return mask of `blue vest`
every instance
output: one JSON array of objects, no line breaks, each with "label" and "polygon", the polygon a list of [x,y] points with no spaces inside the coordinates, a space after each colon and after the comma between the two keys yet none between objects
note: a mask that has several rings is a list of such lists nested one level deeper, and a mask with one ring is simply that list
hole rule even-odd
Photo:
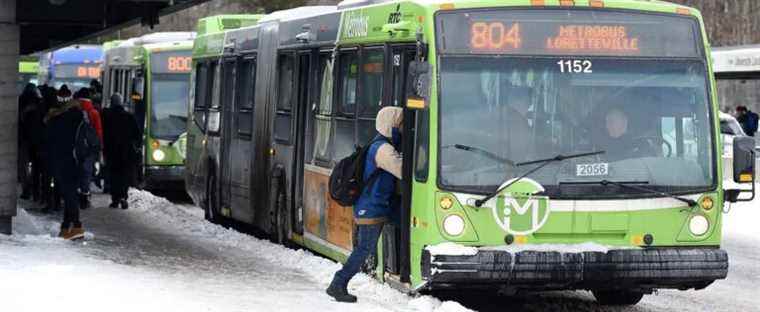
[{"label": "blue vest", "polygon": [[[361,195],[354,206],[354,217],[360,219],[389,218],[393,209],[391,202],[396,188],[396,177],[381,168],[378,176],[372,185],[367,185],[363,190]],[[368,149],[363,176],[364,181],[367,182],[374,171],[378,168],[375,160],[378,150],[382,145],[388,143],[384,140],[376,140]],[[397,146],[399,140],[394,137],[392,145]]]}]

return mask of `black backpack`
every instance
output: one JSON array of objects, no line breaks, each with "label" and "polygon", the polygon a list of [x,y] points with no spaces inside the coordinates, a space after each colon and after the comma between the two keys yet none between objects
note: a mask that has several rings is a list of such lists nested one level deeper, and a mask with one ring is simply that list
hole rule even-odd
[{"label": "black backpack", "polygon": [[382,170],[378,167],[370,176],[366,182],[363,179],[367,155],[370,147],[377,141],[384,141],[390,144],[389,140],[383,136],[379,135],[364,147],[357,147],[354,153],[340,160],[334,168],[330,176],[329,183],[329,191],[331,198],[341,205],[346,207],[353,206],[361,195],[364,188],[373,184]]},{"label": "black backpack", "polygon": [[99,154],[101,148],[99,139],[95,130],[90,123],[89,118],[86,112],[82,110],[83,118],[77,128],[75,137],[73,155],[77,164],[82,164],[85,159],[91,156]]}]

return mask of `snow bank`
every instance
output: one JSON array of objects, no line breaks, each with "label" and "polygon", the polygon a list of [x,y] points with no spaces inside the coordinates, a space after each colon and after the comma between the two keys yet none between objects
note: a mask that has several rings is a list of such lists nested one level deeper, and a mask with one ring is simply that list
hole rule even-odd
[{"label": "snow bank", "polygon": [[[724,211],[728,211],[723,214],[723,231],[728,237],[735,236],[740,236],[750,238],[756,240],[760,239],[760,226],[758,226],[758,220],[760,220],[760,184],[756,184],[756,190],[757,194],[754,200],[750,202],[727,203]],[[724,188],[734,188],[749,189],[743,185],[739,186],[731,181],[724,181]]]},{"label": "snow bank", "polygon": [[432,256],[440,255],[463,256],[470,256],[478,254],[478,249],[474,247],[470,247],[455,243],[451,242],[445,242],[436,245],[428,246],[425,249],[429,251]]},{"label": "snow bank", "polygon": [[[200,209],[176,205],[145,191],[130,190],[130,200],[135,210],[140,212],[157,223],[166,224],[174,227],[185,235],[191,235],[196,239],[211,240],[219,244],[221,249],[225,246],[238,248],[248,251],[277,265],[291,270],[303,272],[316,281],[322,289],[326,288],[336,271],[340,269],[340,265],[333,261],[314,255],[308,251],[302,249],[294,250],[229,229],[206,222]],[[454,301],[441,302],[431,296],[422,296],[415,299],[379,282],[367,275],[359,273],[350,283],[349,290],[359,297],[360,302],[370,300],[384,307],[408,307],[404,310],[426,312],[443,312],[470,311]],[[332,300],[325,295],[325,300]]]}]

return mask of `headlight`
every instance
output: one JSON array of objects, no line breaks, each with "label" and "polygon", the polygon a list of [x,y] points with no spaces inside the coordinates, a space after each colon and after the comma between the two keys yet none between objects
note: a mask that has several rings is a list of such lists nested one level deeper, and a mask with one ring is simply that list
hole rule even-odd
[{"label": "headlight", "polygon": [[163,161],[165,158],[165,153],[161,150],[154,150],[154,152],[152,154],[153,159],[156,161]]},{"label": "headlight", "polygon": [[689,222],[689,231],[696,236],[701,236],[707,233],[709,229],[709,221],[705,216],[701,215],[692,216]]},{"label": "headlight", "polygon": [[443,228],[446,234],[453,236],[457,236],[461,235],[464,231],[465,225],[464,219],[460,216],[455,214],[451,214],[453,215],[446,216],[443,221]]}]

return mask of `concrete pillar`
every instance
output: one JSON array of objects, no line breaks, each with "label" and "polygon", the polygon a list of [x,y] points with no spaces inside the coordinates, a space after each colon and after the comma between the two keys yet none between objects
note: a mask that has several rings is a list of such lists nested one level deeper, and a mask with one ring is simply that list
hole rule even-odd
[{"label": "concrete pillar", "polygon": [[16,216],[17,210],[17,129],[18,111],[16,82],[18,78],[19,30],[16,24],[16,0],[0,0],[0,234],[11,234],[12,217]]}]

